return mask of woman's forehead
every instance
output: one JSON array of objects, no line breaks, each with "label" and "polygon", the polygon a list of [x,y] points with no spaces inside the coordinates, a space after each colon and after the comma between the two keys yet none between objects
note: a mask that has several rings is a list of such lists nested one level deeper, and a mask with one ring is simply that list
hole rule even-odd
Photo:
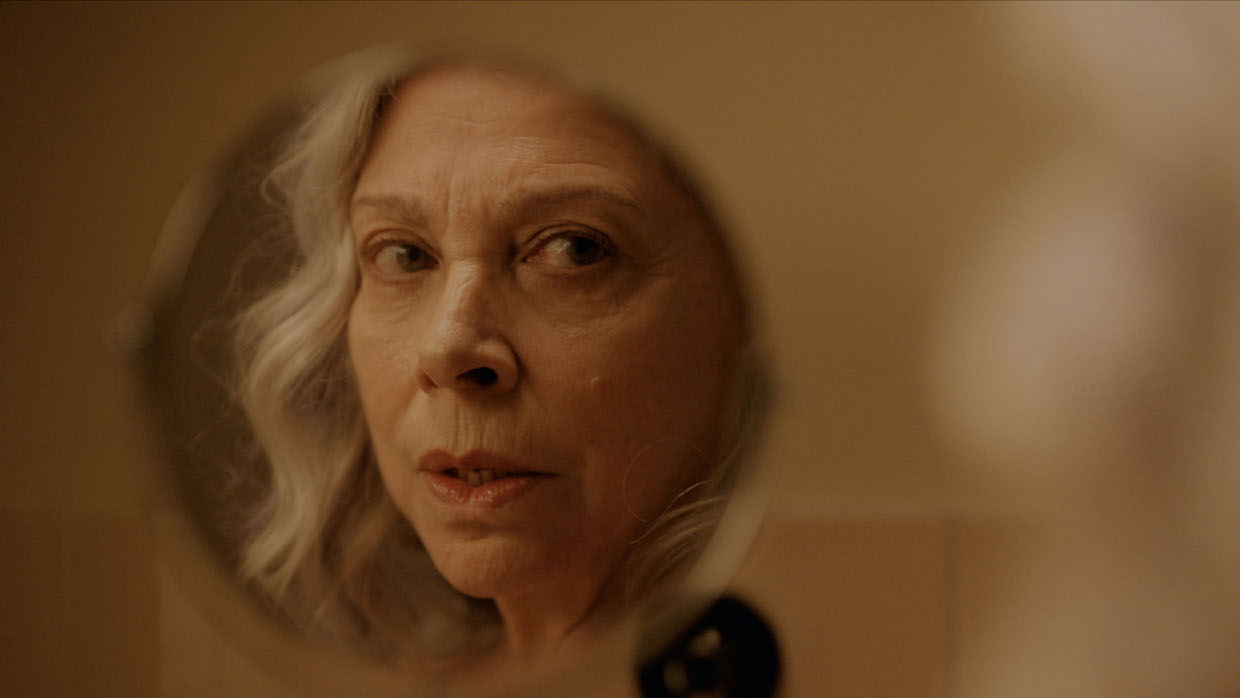
[{"label": "woman's forehead", "polygon": [[526,174],[610,172],[618,185],[657,208],[679,208],[675,202],[684,193],[669,173],[657,151],[631,127],[594,100],[550,80],[538,76],[497,69],[452,66],[435,68],[417,74],[398,85],[384,111],[360,175],[359,190],[388,187],[395,183],[430,182],[450,171],[461,172],[466,162],[490,163],[489,168],[467,170],[493,176],[508,169]]},{"label": "woman's forehead", "polygon": [[415,116],[430,121],[437,119],[458,121],[462,126],[489,127],[498,131],[569,132],[573,135],[587,135],[601,142],[650,149],[633,131],[613,116],[598,102],[548,78],[502,69],[466,66],[449,66],[430,69],[406,79],[395,90],[384,121],[394,115]]}]

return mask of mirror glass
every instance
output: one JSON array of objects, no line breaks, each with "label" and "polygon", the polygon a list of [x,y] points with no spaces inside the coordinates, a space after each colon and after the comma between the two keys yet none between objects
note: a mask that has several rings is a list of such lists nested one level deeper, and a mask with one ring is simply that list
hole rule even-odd
[{"label": "mirror glass", "polygon": [[387,48],[326,69],[244,135],[209,175],[186,192],[168,224],[152,275],[149,335],[141,350],[143,374],[168,457],[155,478],[189,523],[175,545],[197,549],[247,606],[296,637],[447,680],[535,671],[591,651],[642,608],[648,632],[667,634],[724,583],[753,529],[762,498],[743,459],[759,428],[767,390],[754,339],[756,321],[720,220],[699,181],[649,127],[593,89],[530,67],[473,58],[417,59]]}]

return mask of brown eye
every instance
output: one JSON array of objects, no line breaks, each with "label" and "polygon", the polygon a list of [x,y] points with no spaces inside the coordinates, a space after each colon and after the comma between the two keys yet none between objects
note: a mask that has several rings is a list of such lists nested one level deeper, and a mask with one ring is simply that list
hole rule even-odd
[{"label": "brown eye", "polygon": [[375,254],[373,263],[380,272],[385,275],[399,275],[410,274],[433,266],[434,260],[426,251],[416,245],[405,243],[391,243],[385,245]]},{"label": "brown eye", "polygon": [[608,255],[607,248],[599,241],[587,236],[566,234],[557,236],[548,241],[536,256],[541,258],[551,265],[562,268],[582,267],[597,263]]}]

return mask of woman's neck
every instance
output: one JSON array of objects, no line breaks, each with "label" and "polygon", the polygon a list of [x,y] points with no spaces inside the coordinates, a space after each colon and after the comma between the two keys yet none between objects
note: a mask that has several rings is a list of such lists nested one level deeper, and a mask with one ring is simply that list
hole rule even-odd
[{"label": "woman's neck", "polygon": [[609,584],[601,588],[590,589],[588,585],[559,585],[554,588],[543,589],[514,598],[496,599],[496,604],[504,623],[504,640],[501,652],[505,662],[518,666],[536,664],[560,655],[573,654],[574,650],[584,647],[603,630],[619,610],[621,596]]}]

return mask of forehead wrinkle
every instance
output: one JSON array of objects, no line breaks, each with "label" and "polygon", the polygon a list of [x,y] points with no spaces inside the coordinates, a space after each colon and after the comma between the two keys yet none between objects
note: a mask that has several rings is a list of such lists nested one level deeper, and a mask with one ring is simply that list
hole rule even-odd
[{"label": "forehead wrinkle", "polygon": [[647,150],[643,144],[625,139],[617,134],[609,133],[610,129],[601,124],[590,124],[590,130],[579,128],[579,124],[569,124],[551,133],[499,134],[494,135],[494,142],[511,151],[513,158],[551,163],[598,162],[614,159],[633,167],[642,167]]},{"label": "forehead wrinkle", "polygon": [[457,107],[437,107],[429,102],[417,102],[413,109],[414,113],[422,117],[457,123],[467,124],[471,126],[486,125],[501,119],[499,115],[486,116],[475,114],[478,109],[468,110]]}]

